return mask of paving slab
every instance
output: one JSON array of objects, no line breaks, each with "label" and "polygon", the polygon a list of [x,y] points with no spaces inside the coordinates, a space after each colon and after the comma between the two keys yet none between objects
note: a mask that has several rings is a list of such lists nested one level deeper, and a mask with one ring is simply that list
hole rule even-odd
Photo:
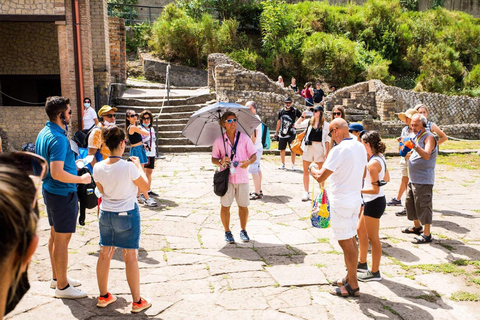
[{"label": "paving slab", "polygon": [[317,267],[311,266],[273,266],[266,269],[279,284],[281,286],[303,286],[312,285],[329,284],[325,277],[323,273]]}]

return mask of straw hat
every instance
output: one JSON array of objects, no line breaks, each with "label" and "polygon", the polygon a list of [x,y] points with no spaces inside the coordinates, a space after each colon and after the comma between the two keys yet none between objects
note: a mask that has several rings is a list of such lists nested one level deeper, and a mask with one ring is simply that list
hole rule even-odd
[{"label": "straw hat", "polygon": [[417,110],[413,109],[409,109],[402,113],[399,113],[397,114],[400,120],[405,121],[406,117],[407,118],[411,119],[413,115],[417,114],[418,112]]}]

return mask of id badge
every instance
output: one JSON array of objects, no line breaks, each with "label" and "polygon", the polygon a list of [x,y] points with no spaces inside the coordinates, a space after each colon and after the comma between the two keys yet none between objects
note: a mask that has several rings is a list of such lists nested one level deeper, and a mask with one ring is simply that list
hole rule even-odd
[{"label": "id badge", "polygon": [[71,150],[78,155],[79,155],[79,148],[77,144],[72,140],[69,140]]},{"label": "id badge", "polygon": [[231,167],[230,169],[230,173],[233,174],[237,173],[236,172],[236,168],[235,167]]}]

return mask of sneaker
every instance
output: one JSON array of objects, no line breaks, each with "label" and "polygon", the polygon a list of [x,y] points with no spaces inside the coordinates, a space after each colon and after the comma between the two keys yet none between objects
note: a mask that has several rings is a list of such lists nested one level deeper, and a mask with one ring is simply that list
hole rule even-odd
[{"label": "sneaker", "polygon": [[55,297],[57,298],[70,299],[77,299],[87,297],[87,293],[72,286],[68,286],[68,288],[61,290],[57,288],[55,291]]},{"label": "sneaker", "polygon": [[108,297],[106,298],[99,296],[98,299],[97,303],[97,307],[103,308],[116,301],[117,299],[117,297],[112,295],[108,292]]},{"label": "sneaker", "polygon": [[225,232],[225,241],[229,243],[235,243],[235,241],[231,232],[232,231],[229,231]]},{"label": "sneaker", "polygon": [[382,279],[380,271],[375,272],[375,273],[369,270],[367,272],[360,274],[357,277],[359,281],[367,282],[370,281],[381,281]]},{"label": "sneaker", "polygon": [[305,201],[306,201],[310,200],[310,196],[308,191],[307,193],[306,190],[303,194],[302,199],[300,200]]},{"label": "sneaker", "polygon": [[243,242],[249,242],[250,240],[250,239],[246,231],[247,230],[241,230],[240,233],[240,237]]},{"label": "sneaker", "polygon": [[[68,277],[67,278],[68,282],[70,285],[71,286],[76,287],[81,285],[81,282],[78,280]],[[53,280],[53,278],[50,283],[50,288],[55,289],[56,289],[57,285],[57,280]]]},{"label": "sneaker", "polygon": [[150,307],[152,306],[151,300],[142,298],[141,299],[140,303],[133,302],[131,312],[133,313],[137,313],[149,308]]},{"label": "sneaker", "polygon": [[401,206],[402,204],[401,205],[401,200],[397,200],[396,198],[392,198],[391,201],[390,201],[386,204],[389,206]]},{"label": "sneaker", "polygon": [[294,171],[296,170],[296,169],[294,164],[293,163],[291,168],[293,172]]},{"label": "sneaker", "polygon": [[151,196],[158,197],[159,195],[159,194],[154,192],[150,190],[149,192],[148,190],[148,195]]},{"label": "sneaker", "polygon": [[138,203],[143,204],[147,201],[146,200],[143,194],[140,194],[137,198]]},{"label": "sneaker", "polygon": [[394,215],[399,216],[406,216],[407,214],[406,209],[405,207],[402,211],[396,212],[396,214]]},{"label": "sneaker", "polygon": [[278,169],[285,170],[286,168],[285,164],[282,164],[282,165],[278,167]]},{"label": "sneaker", "polygon": [[154,207],[158,205],[156,201],[151,198],[150,198],[146,200],[146,205],[150,207]]},{"label": "sneaker", "polygon": [[368,270],[368,266],[367,262],[363,263],[358,262],[357,268],[357,272],[367,272]]}]

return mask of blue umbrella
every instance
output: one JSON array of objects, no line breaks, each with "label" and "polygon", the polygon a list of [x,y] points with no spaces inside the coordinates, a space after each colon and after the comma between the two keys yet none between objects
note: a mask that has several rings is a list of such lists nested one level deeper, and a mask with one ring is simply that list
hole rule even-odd
[{"label": "blue umbrella", "polygon": [[242,132],[250,136],[254,130],[262,122],[251,112],[250,108],[234,103],[217,102],[217,103],[204,107],[197,111],[190,117],[188,122],[182,132],[182,135],[189,139],[197,146],[209,146],[213,145],[214,141],[224,133],[223,129],[218,122],[224,112],[228,111],[235,112],[237,119],[237,129]]}]

